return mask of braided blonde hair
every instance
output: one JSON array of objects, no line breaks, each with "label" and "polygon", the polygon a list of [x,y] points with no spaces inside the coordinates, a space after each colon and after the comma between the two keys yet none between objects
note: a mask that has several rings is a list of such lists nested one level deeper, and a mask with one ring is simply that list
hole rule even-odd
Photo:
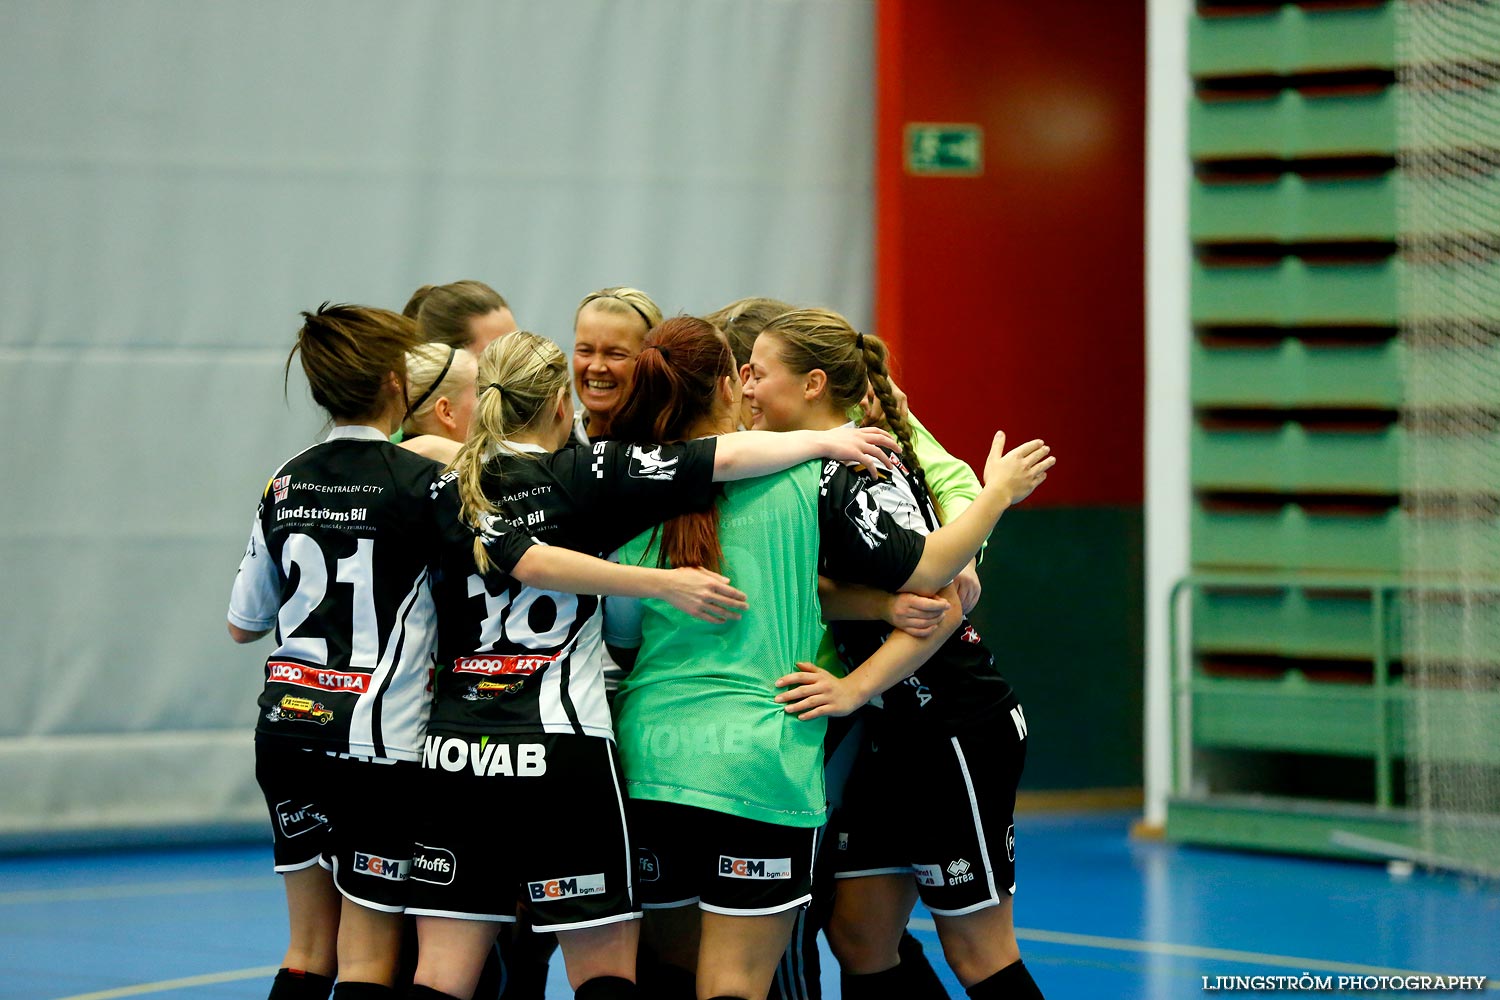
[{"label": "braided blonde hair", "polygon": [[776,337],[781,346],[781,360],[792,371],[801,375],[819,368],[828,377],[826,390],[830,402],[849,419],[861,420],[860,404],[872,388],[884,412],[880,424],[897,438],[902,447],[901,461],[912,473],[941,519],[941,508],[927,484],[926,476],[915,451],[911,425],[900,413],[891,384],[888,365],[890,353],[886,344],[877,336],[859,333],[839,313],[823,309],[800,309],[780,315],[769,322],[761,334]]}]

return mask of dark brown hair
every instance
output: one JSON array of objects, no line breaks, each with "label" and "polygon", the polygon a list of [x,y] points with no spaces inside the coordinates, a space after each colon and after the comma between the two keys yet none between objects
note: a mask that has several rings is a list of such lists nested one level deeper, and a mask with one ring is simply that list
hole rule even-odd
[{"label": "dark brown hair", "polygon": [[[678,316],[663,322],[649,332],[636,362],[633,383],[611,425],[616,440],[673,444],[686,440],[693,425],[712,412],[721,378],[734,375],[734,358],[725,337],[714,325],[699,317]],[[674,566],[700,566],[719,572],[724,559],[718,531],[718,509],[712,505],[708,510],[678,516],[662,524],[659,563]]]},{"label": "dark brown hair", "polygon": [[336,419],[354,420],[369,417],[380,411],[388,374],[395,372],[404,384],[406,371],[405,354],[422,342],[415,323],[401,315],[383,309],[347,304],[331,305],[326,302],[313,312],[301,312],[304,322],[285,364],[284,390],[293,357],[299,356],[315,402]]},{"label": "dark brown hair", "polygon": [[462,280],[443,285],[424,285],[414,292],[403,310],[404,315],[416,321],[423,334],[422,340],[440,342],[459,349],[467,348],[474,340],[469,328],[470,319],[508,308],[505,298],[485,283],[475,280]]}]

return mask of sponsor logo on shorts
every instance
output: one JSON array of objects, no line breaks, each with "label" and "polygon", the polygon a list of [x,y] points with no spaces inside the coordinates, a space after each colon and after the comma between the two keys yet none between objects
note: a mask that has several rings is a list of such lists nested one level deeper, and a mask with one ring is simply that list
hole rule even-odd
[{"label": "sponsor logo on shorts", "polygon": [[742,879],[791,879],[791,858],[769,859],[753,859],[735,858],[721,855],[719,859],[719,875],[723,877]]},{"label": "sponsor logo on shorts", "polygon": [[967,860],[960,858],[948,864],[946,870],[949,876],[948,883],[951,886],[973,881],[975,876],[970,870],[971,866]]},{"label": "sponsor logo on shorts", "polygon": [[409,877],[411,866],[410,859],[390,859],[364,853],[356,852],[354,856],[354,871],[393,881],[404,881]]},{"label": "sponsor logo on shorts", "polygon": [[270,661],[267,665],[269,680],[327,691],[339,692],[348,691],[363,694],[368,690],[370,675],[362,673],[351,673],[322,669],[285,661]]},{"label": "sponsor logo on shorts", "polygon": [[980,636],[976,629],[971,625],[967,625],[961,634],[960,638],[965,642],[972,644],[978,644],[982,641]]},{"label": "sponsor logo on shorts", "polygon": [[913,866],[917,883],[923,886],[941,886],[945,883],[941,866],[934,864],[918,864]]},{"label": "sponsor logo on shorts", "polygon": [[314,803],[309,803],[299,806],[293,806],[293,800],[286,800],[276,805],[275,810],[278,825],[283,836],[289,838],[298,836],[328,824],[327,815],[317,809]]},{"label": "sponsor logo on shorts", "polygon": [[1015,858],[1015,838],[1014,823],[1008,827],[1006,834],[1006,847],[1009,862],[1014,862]]},{"label": "sponsor logo on shorts", "polygon": [[662,446],[658,445],[650,449],[637,445],[630,446],[628,474],[632,477],[666,481],[674,479],[680,458],[664,459],[661,454]]},{"label": "sponsor logo on shorts", "polygon": [[456,860],[452,852],[439,847],[417,844],[411,862],[411,880],[440,885],[452,885],[456,870]]},{"label": "sponsor logo on shorts", "polygon": [[642,882],[654,882],[660,879],[660,863],[653,851],[643,848],[636,848],[638,880]]},{"label": "sponsor logo on shorts", "polygon": [[281,502],[286,500],[291,482],[291,476],[284,476],[273,479],[272,483],[274,498],[275,502]]},{"label": "sponsor logo on shorts", "polygon": [[605,877],[603,873],[589,875],[568,877],[528,883],[528,896],[534,902],[544,902],[567,898],[600,894],[605,892]]},{"label": "sponsor logo on shorts", "polygon": [[456,658],[452,668],[455,672],[481,674],[486,676],[505,675],[516,675],[529,676],[553,663],[564,656],[564,651],[547,656],[525,655],[479,655]]},{"label": "sponsor logo on shorts", "polygon": [[334,719],[334,713],[313,699],[290,695],[284,695],[278,704],[272,707],[266,716],[269,721],[295,721],[314,722],[324,726]]},{"label": "sponsor logo on shorts", "polygon": [[846,832],[839,832],[837,840],[837,849],[841,851],[847,851],[849,844],[849,834]]},{"label": "sponsor logo on shorts", "polygon": [[441,769],[451,772],[469,771],[476,776],[534,777],[545,775],[547,768],[545,744],[519,743],[514,746],[504,741],[492,741],[487,737],[475,740],[429,735],[425,740],[422,767],[431,770]]}]

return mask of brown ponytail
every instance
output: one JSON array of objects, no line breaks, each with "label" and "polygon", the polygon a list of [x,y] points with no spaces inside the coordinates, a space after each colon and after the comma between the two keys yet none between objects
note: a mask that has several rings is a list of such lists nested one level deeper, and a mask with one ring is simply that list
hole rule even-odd
[{"label": "brown ponytail", "polygon": [[381,413],[389,374],[394,372],[405,384],[406,354],[421,342],[415,324],[405,317],[383,309],[347,304],[331,305],[325,302],[316,311],[301,313],[304,321],[284,367],[284,392],[293,358],[299,356],[315,402],[335,419],[358,420]]},{"label": "brown ponytail", "polygon": [[[734,374],[734,359],[727,342],[717,328],[701,318],[681,316],[666,320],[649,332],[636,362],[632,385],[611,426],[617,440],[672,444],[686,440],[693,426],[712,412],[721,379]],[[705,511],[686,514],[669,520],[661,527],[660,564],[675,566],[700,566],[719,572],[723,562],[716,505]]]}]

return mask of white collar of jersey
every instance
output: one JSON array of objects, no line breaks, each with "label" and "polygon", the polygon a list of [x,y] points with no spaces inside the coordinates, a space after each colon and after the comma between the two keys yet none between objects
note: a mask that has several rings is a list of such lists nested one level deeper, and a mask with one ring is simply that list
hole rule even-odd
[{"label": "white collar of jersey", "polygon": [[364,424],[353,424],[334,427],[324,442],[338,440],[350,440],[389,441],[389,436],[372,426]]},{"label": "white collar of jersey", "polygon": [[542,446],[531,442],[520,442],[507,439],[493,445],[484,452],[483,460],[486,464],[504,451],[509,451],[518,453],[549,454],[548,450]]}]

